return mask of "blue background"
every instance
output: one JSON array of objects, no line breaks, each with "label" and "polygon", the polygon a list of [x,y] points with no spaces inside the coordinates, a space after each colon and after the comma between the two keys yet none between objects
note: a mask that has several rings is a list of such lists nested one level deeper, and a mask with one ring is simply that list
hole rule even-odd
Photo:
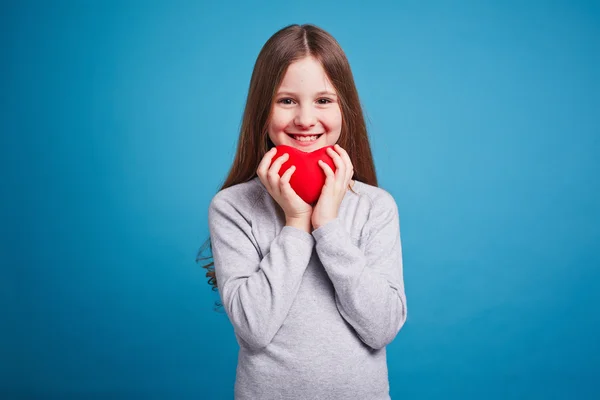
[{"label": "blue background", "polygon": [[232,162],[253,63],[264,42],[278,29],[291,23],[314,23],[334,34],[348,55],[367,117],[380,185],[395,196],[400,212],[409,320],[388,349],[391,394],[393,399],[600,399],[600,311],[600,119],[600,8],[598,2],[377,2],[212,2],[24,1],[1,5],[1,93],[2,242],[0,390],[1,398],[182,398],[232,399],[238,346],[227,315],[212,310],[219,294],[210,290],[204,270],[195,262],[196,252],[208,235],[207,208]]}]

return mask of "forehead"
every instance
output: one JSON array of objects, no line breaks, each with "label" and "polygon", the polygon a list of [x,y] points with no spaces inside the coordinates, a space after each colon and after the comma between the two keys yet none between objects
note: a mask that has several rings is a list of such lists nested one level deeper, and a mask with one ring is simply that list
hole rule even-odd
[{"label": "forehead", "polygon": [[279,91],[325,91],[323,90],[335,91],[333,86],[320,62],[314,58],[309,56],[296,61],[289,65],[280,86]]}]

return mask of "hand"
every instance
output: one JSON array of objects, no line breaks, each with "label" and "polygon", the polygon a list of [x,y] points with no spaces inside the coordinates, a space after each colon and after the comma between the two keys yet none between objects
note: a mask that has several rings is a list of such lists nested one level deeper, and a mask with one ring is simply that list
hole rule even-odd
[{"label": "hand", "polygon": [[327,152],[332,158],[336,167],[335,174],[332,170],[326,163],[320,160],[318,163],[325,173],[326,179],[325,183],[322,189],[321,194],[311,216],[311,221],[314,229],[316,229],[337,217],[340,205],[344,197],[354,173],[353,166],[349,156],[346,151],[336,144],[334,147],[335,151],[331,148],[327,148]]},{"label": "hand", "polygon": [[309,228],[311,215],[313,210],[312,206],[308,204],[298,196],[289,183],[291,177],[295,170],[295,166],[291,166],[280,178],[279,172],[281,165],[289,158],[289,154],[286,153],[278,158],[270,165],[277,149],[273,148],[265,154],[258,167],[257,172],[258,177],[274,200],[278,203],[285,213],[286,219],[286,224],[298,227],[302,226]]}]

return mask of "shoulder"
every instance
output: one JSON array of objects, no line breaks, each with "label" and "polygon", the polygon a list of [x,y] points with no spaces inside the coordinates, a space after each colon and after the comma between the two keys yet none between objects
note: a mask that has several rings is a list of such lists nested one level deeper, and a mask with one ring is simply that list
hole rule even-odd
[{"label": "shoulder", "polygon": [[215,194],[210,203],[209,208],[209,212],[217,211],[224,212],[236,212],[244,214],[251,211],[255,203],[264,195],[265,191],[264,187],[257,178],[257,176],[249,181],[231,186],[221,190]]},{"label": "shoulder", "polygon": [[365,199],[370,210],[370,214],[379,214],[389,212],[397,214],[398,210],[397,204],[391,193],[381,187],[375,186],[359,181],[355,181],[355,186],[353,187],[358,193],[361,198]]},{"label": "shoulder", "polygon": [[382,232],[393,237],[399,234],[400,226],[400,218],[397,204],[392,194],[388,191],[380,187],[369,185],[362,182],[358,181],[356,188],[359,193],[360,201],[362,204],[362,211],[364,224],[361,230],[361,235],[371,238],[375,235]]}]

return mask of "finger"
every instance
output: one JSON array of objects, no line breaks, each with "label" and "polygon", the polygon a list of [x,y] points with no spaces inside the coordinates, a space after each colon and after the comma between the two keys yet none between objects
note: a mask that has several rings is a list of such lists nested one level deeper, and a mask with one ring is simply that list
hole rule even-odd
[{"label": "finger", "polygon": [[336,167],[336,171],[338,169],[346,168],[343,160],[341,157],[333,148],[329,147],[328,149],[327,147],[327,153],[332,159]]},{"label": "finger", "polygon": [[290,183],[291,178],[296,170],[296,166],[291,166],[282,176],[280,182],[280,187],[282,195],[287,199],[293,201],[299,202],[306,203],[296,192]]},{"label": "finger", "polygon": [[276,167],[278,172],[282,164],[289,159],[289,153],[284,153],[284,154],[276,159],[273,163],[270,168],[272,168]]},{"label": "finger", "polygon": [[292,188],[290,182],[291,177],[297,168],[293,165],[281,176],[281,179],[279,180],[280,190],[286,197],[292,195],[292,193],[295,193]]},{"label": "finger", "polygon": [[346,167],[343,160],[340,156],[334,149],[330,147],[331,148],[327,148],[327,152],[331,157],[336,167],[335,175],[336,179],[336,185],[338,188],[342,186],[346,177]]},{"label": "finger", "polygon": [[296,169],[295,165],[293,165],[281,176],[280,183],[281,184],[288,184],[289,186],[289,180],[290,180],[293,173]]},{"label": "finger", "polygon": [[318,160],[319,165],[323,170],[326,176],[326,180],[325,185],[330,186],[332,186],[335,182],[335,175],[333,171],[329,165],[323,161],[322,160]]},{"label": "finger", "polygon": [[271,185],[272,189],[279,191],[278,183],[280,178],[279,173],[280,168],[283,163],[289,158],[289,154],[285,152],[285,154],[281,156],[276,160],[273,163],[270,167],[267,173],[267,177]]},{"label": "finger", "polygon": [[349,155],[346,150],[345,150],[340,146],[337,143],[334,147],[337,152],[342,159],[345,162],[347,169],[349,166],[352,167],[352,162]]},{"label": "finger", "polygon": [[265,174],[271,164],[271,161],[277,152],[277,149],[274,147],[265,153],[265,154],[259,164],[257,170],[257,172],[261,171],[264,176]]},{"label": "finger", "polygon": [[353,165],[349,155],[346,150],[337,144],[336,143],[334,147],[335,147],[340,156],[344,162],[346,167],[346,176],[348,182],[353,176],[354,172],[354,170]]},{"label": "finger", "polygon": [[267,172],[271,163],[272,158],[276,154],[277,150],[274,146],[264,155],[262,159],[257,168],[257,174],[262,183],[269,189],[269,183],[267,179]]}]

